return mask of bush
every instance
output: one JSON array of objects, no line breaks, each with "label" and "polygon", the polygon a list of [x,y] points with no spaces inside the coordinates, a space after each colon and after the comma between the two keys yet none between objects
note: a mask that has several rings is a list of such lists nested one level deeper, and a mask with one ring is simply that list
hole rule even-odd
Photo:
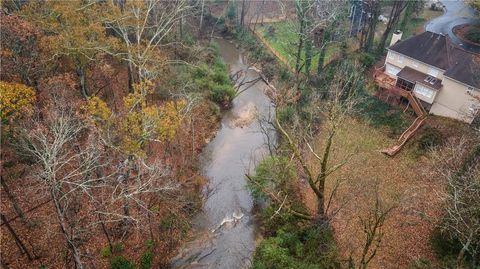
[{"label": "bush", "polygon": [[124,257],[122,256],[116,256],[111,259],[110,264],[111,269],[135,269],[135,267],[133,263]]},{"label": "bush", "polygon": [[140,264],[139,268],[142,269],[148,269],[152,268],[153,262],[153,253],[149,250],[150,251],[146,251],[142,256],[140,260]]},{"label": "bush", "polygon": [[205,64],[201,65],[194,69],[191,73],[192,78],[200,90],[207,92],[209,99],[218,104],[222,108],[229,108],[233,100],[236,95],[236,92],[232,85],[231,85],[227,67],[221,58],[217,56],[213,64],[212,68]]},{"label": "bush", "polygon": [[261,242],[257,248],[255,253],[252,268],[257,269],[266,269],[273,268],[277,269],[298,268],[306,269],[311,268],[341,268],[339,263],[335,245],[331,231],[327,228],[323,228],[312,226],[305,228],[298,228],[287,231],[283,230],[279,230],[278,234]]},{"label": "bush", "polygon": [[440,145],[443,141],[443,135],[437,130],[432,128],[428,128],[420,138],[417,143],[417,147],[420,152],[420,153],[424,153],[428,150],[436,146]]},{"label": "bush", "polygon": [[465,35],[465,37],[466,39],[475,43],[480,43],[480,27],[471,27],[467,32]]},{"label": "bush", "polygon": [[236,93],[232,86],[230,85],[215,85],[211,90],[210,95],[210,99],[218,104],[223,108],[229,108],[236,94]]},{"label": "bush", "polygon": [[408,126],[408,122],[401,112],[393,109],[387,104],[375,97],[364,93],[360,100],[362,101],[357,104],[358,115],[366,120],[370,124],[375,127],[388,127],[393,135],[397,135],[403,132]]},{"label": "bush", "polygon": [[104,258],[110,257],[112,254],[111,248],[108,246],[104,247],[101,250],[101,256]]},{"label": "bush", "polygon": [[[455,268],[456,263],[456,259],[462,247],[462,246],[459,240],[450,236],[450,235],[443,231],[438,228],[432,233],[431,242],[433,249],[435,253],[442,265],[441,268]],[[476,268],[471,265],[472,257],[467,251],[464,258],[463,268]]]},{"label": "bush", "polygon": [[279,121],[283,124],[288,124],[286,125],[292,124],[295,116],[295,109],[292,105],[288,105],[288,106],[280,108],[278,112]]},{"label": "bush", "polygon": [[236,5],[235,1],[229,1],[228,4],[227,12],[226,17],[232,20],[236,17]]},{"label": "bush", "polygon": [[113,253],[119,253],[123,252],[124,248],[124,246],[120,243],[116,243],[113,247]]},{"label": "bush", "polygon": [[366,67],[370,67],[374,65],[376,61],[376,56],[370,53],[362,53],[360,56],[360,62]]}]

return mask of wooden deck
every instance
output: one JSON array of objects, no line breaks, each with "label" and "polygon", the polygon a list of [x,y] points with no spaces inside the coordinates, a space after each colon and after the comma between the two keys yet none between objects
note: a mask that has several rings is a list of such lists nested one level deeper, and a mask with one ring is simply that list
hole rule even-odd
[{"label": "wooden deck", "polygon": [[409,102],[409,105],[411,105],[417,116],[413,123],[405,130],[397,141],[397,143],[391,147],[383,150],[381,152],[386,154],[389,156],[393,156],[400,151],[405,144],[416,132],[422,125],[426,118],[428,114],[425,110],[416,96],[410,91],[408,91],[396,86],[396,81],[384,73],[384,68],[380,68],[375,70],[374,75],[374,79],[377,85],[383,89],[386,90],[395,95],[407,98]]}]

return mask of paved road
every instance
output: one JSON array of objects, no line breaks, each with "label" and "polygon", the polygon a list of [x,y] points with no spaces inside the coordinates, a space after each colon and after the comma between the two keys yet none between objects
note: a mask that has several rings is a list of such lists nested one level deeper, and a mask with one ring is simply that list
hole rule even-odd
[{"label": "paved road", "polygon": [[475,10],[468,5],[462,0],[441,0],[445,7],[445,12],[442,16],[435,18],[428,22],[425,26],[426,30],[438,33],[448,34],[453,42],[466,50],[477,53],[480,53],[480,46],[476,45],[468,44],[464,43],[458,38],[454,35],[452,31],[453,27],[463,24],[468,23],[480,24],[479,14],[475,14]]}]

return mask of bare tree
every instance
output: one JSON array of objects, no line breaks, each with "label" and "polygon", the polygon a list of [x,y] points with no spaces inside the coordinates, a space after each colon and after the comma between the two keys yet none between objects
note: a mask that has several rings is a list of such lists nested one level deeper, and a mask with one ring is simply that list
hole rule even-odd
[{"label": "bare tree", "polygon": [[392,211],[397,206],[394,204],[389,204],[382,200],[379,193],[379,185],[378,181],[375,182],[374,191],[375,196],[374,200],[374,204],[369,210],[365,216],[359,218],[362,225],[363,231],[365,235],[365,241],[360,258],[358,269],[366,269],[371,261],[376,255],[385,235],[383,227],[388,217]]},{"label": "bare tree", "polygon": [[[276,116],[276,125],[282,135],[286,141],[295,158],[300,164],[310,187],[314,192],[317,197],[317,212],[319,219],[324,219],[327,215],[335,190],[328,196],[325,192],[325,186],[327,178],[333,173],[345,165],[354,154],[354,152],[344,157],[342,161],[331,164],[330,156],[334,139],[339,129],[353,110],[358,100],[357,90],[361,81],[359,74],[357,65],[346,62],[339,67],[333,80],[328,87],[325,99],[323,101],[318,95],[312,99],[311,105],[313,114],[319,114],[323,115],[324,123],[324,131],[327,135],[321,152],[317,152],[309,143],[309,135],[302,134],[302,129],[309,129],[304,126],[298,126],[293,130],[289,130],[285,128],[279,117],[278,110]],[[306,145],[315,160],[315,164],[319,164],[319,172],[309,165],[306,158],[302,153],[302,145]],[[283,100],[277,104],[285,104]]]},{"label": "bare tree", "polygon": [[402,13],[408,5],[409,1],[395,0],[392,2],[392,6],[391,8],[388,22],[386,27],[382,35],[377,48],[378,51],[383,51],[385,47],[386,41],[388,37],[391,32],[396,26],[397,25]]},{"label": "bare tree", "polygon": [[473,269],[478,265],[478,253],[480,246],[480,209],[480,144],[477,144],[471,152],[471,141],[462,138],[449,141],[443,148],[432,150],[432,159],[438,175],[446,182],[446,190],[440,194],[445,204],[443,217],[440,226],[447,234],[461,243],[461,248],[457,256],[456,263],[456,268],[462,268],[463,261],[467,253],[471,254]]},{"label": "bare tree", "polygon": [[108,27],[114,31],[121,39],[125,48],[125,52],[116,54],[128,63],[130,70],[136,71],[135,82],[142,82],[148,80],[155,80],[161,70],[168,61],[157,49],[161,46],[165,46],[172,43],[172,39],[169,36],[175,28],[178,22],[188,15],[186,11],[191,8],[187,0],[164,1],[158,0],[147,0],[145,1],[128,1],[120,6],[111,4],[109,13],[104,19]]},{"label": "bare tree", "polygon": [[[317,76],[322,72],[325,60],[326,50],[329,45],[334,42],[338,40],[343,40],[347,35],[346,29],[343,29],[339,23],[339,19],[344,12],[345,14],[345,6],[339,5],[337,1],[316,1],[315,24],[312,28],[312,31],[318,35],[320,35],[318,40],[316,40],[315,45],[320,51],[319,54],[319,58],[317,68]],[[322,33],[318,33],[319,30]]]},{"label": "bare tree", "polygon": [[83,268],[82,254],[78,244],[78,239],[82,230],[75,218],[79,210],[78,205],[82,194],[87,193],[88,189],[92,188],[99,179],[89,177],[90,174],[94,174],[98,166],[100,156],[91,143],[80,144],[80,140],[85,127],[79,119],[75,117],[74,111],[64,107],[53,111],[45,123],[35,118],[32,127],[23,130],[21,144],[26,152],[30,154],[39,164],[39,168],[36,172],[36,177],[46,188],[53,204],[60,229],[77,268]]}]

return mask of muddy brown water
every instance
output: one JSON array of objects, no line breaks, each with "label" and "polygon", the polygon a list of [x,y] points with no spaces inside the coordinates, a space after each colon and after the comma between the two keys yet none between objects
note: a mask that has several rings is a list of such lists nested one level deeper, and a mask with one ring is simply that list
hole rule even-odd
[{"label": "muddy brown water", "polygon": [[[202,162],[203,172],[209,182],[205,192],[205,199],[202,211],[194,219],[194,231],[196,235],[192,242],[186,243],[172,262],[172,268],[249,268],[255,246],[256,228],[255,218],[252,214],[253,201],[244,174],[253,172],[259,161],[268,156],[268,141],[275,143],[275,132],[270,128],[262,128],[261,120],[271,119],[274,111],[274,106],[264,91],[266,84],[260,81],[252,85],[246,84],[240,88],[250,87],[234,99],[232,109],[224,113],[221,123],[221,127],[216,136],[207,146],[202,154]],[[216,39],[221,55],[233,74],[239,70],[246,70],[246,82],[259,77],[255,71],[249,69],[246,60],[242,52],[232,43],[223,39]]]}]

